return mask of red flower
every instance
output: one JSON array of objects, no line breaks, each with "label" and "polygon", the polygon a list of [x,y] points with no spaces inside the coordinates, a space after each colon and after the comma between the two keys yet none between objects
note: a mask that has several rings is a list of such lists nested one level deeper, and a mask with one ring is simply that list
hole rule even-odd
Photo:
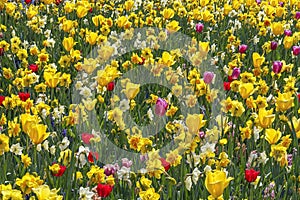
[{"label": "red flower", "polygon": [[224,87],[224,90],[229,91],[230,89],[230,82],[225,82],[223,83]]},{"label": "red flower", "polygon": [[26,5],[27,4],[30,4],[31,2],[31,0],[25,0]]},{"label": "red flower", "polygon": [[253,170],[255,169],[246,169],[245,172],[245,179],[249,182],[254,182],[256,179],[260,172],[258,171]]},{"label": "red flower", "polygon": [[56,5],[59,5],[61,2],[61,0],[56,0],[55,4],[56,2]]},{"label": "red flower", "polygon": [[99,158],[99,154],[96,152],[89,152],[88,156],[88,160],[90,163],[94,163],[94,159],[95,157],[97,161]]},{"label": "red flower", "polygon": [[91,14],[93,10],[93,8],[90,8],[89,11]]},{"label": "red flower", "polygon": [[[298,95],[297,93],[298,101],[299,103],[300,101],[300,92]],[[1,103],[1,99],[0,101]],[[0,103],[0,105],[1,105],[1,104]]]},{"label": "red flower", "polygon": [[114,90],[115,83],[113,81],[107,84],[107,90],[110,91]]},{"label": "red flower", "polygon": [[0,56],[3,56],[4,54],[4,48],[0,48]]},{"label": "red flower", "polygon": [[30,93],[19,92],[19,94],[18,95],[21,100],[25,102],[29,97],[30,99]]},{"label": "red flower", "polygon": [[145,58],[141,57],[142,61],[142,62],[137,63],[140,65],[143,65],[145,62]]},{"label": "red flower", "polygon": [[2,104],[5,99],[5,96],[0,96],[0,106],[3,106],[3,104]]},{"label": "red flower", "polygon": [[[66,169],[66,166],[60,165],[59,166],[60,168],[58,172],[56,173],[54,173],[52,172],[53,177],[54,176],[59,177],[63,175]],[[55,164],[57,163],[52,163]]]},{"label": "red flower", "polygon": [[29,69],[33,72],[37,72],[38,70],[38,65],[34,64],[30,64],[29,67]]},{"label": "red flower", "polygon": [[108,197],[111,192],[113,188],[113,186],[106,184],[98,184],[96,189],[98,194],[98,196],[102,197],[103,198]]},{"label": "red flower", "polygon": [[160,160],[162,164],[163,168],[164,166],[165,171],[168,171],[170,168],[170,163],[165,160],[164,158],[160,158]]},{"label": "red flower", "polygon": [[228,76],[228,82],[232,82],[233,80],[232,76]]},{"label": "red flower", "polygon": [[83,143],[88,144],[89,146],[90,142],[90,139],[94,137],[94,135],[87,133],[82,133],[81,135]]}]

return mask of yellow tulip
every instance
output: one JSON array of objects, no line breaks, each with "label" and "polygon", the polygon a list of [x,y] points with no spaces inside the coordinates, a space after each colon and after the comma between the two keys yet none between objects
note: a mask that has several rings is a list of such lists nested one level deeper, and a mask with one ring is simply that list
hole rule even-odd
[{"label": "yellow tulip", "polygon": [[169,33],[173,33],[178,31],[181,27],[179,26],[179,22],[174,20],[170,22],[166,25],[166,29],[167,29]]},{"label": "yellow tulip", "polygon": [[134,5],[134,1],[133,0],[129,0],[125,2],[124,5],[126,11],[130,11]]},{"label": "yellow tulip", "polygon": [[252,58],[254,67],[258,68],[262,65],[265,60],[264,56],[260,56],[257,52],[255,52],[252,54]]},{"label": "yellow tulip", "polygon": [[9,137],[4,134],[0,134],[0,155],[2,155],[5,153],[3,152],[8,152],[9,150]]},{"label": "yellow tulip", "polygon": [[259,125],[263,128],[266,128],[270,126],[273,122],[275,118],[275,114],[273,114],[273,109],[269,110],[267,110],[264,108],[260,108],[259,110],[258,117],[258,121]]},{"label": "yellow tulip", "polygon": [[128,99],[130,100],[136,97],[137,93],[138,94],[140,90],[140,85],[138,84],[136,84],[129,82],[126,85],[126,87],[124,91],[125,94]]},{"label": "yellow tulip", "polygon": [[74,41],[73,37],[67,37],[69,38],[64,38],[63,42],[62,43],[67,52],[71,51],[71,50],[76,43]]},{"label": "yellow tulip", "polygon": [[165,8],[161,13],[165,19],[170,19],[174,17],[174,10],[170,8]]},{"label": "yellow tulip", "polygon": [[34,115],[26,114],[22,114],[20,117],[21,122],[23,131],[27,134],[29,133],[29,131],[34,124],[38,123],[38,117]]},{"label": "yellow tulip", "polygon": [[254,91],[254,87],[252,83],[244,83],[240,85],[239,88],[239,92],[243,99],[247,99],[253,92]]},{"label": "yellow tulip", "polygon": [[99,35],[95,32],[89,32],[89,33],[86,37],[86,41],[91,45],[92,45],[96,44],[98,36]]},{"label": "yellow tulip", "polygon": [[294,103],[294,97],[292,97],[292,93],[288,92],[290,93],[285,93],[281,94],[279,91],[278,96],[276,99],[276,110],[279,111],[283,112],[287,110],[293,106],[294,105],[293,101]]},{"label": "yellow tulip", "polygon": [[82,6],[78,6],[77,9],[76,15],[77,13],[78,18],[82,18],[86,16],[88,12],[88,9],[86,7]]},{"label": "yellow tulip", "polygon": [[266,129],[265,135],[265,139],[267,140],[269,144],[274,144],[278,142],[281,137],[281,135],[282,135],[280,130],[270,129]]},{"label": "yellow tulip", "polygon": [[203,120],[203,114],[192,114],[194,115],[188,114],[188,115],[186,119],[186,124],[188,128],[190,133],[194,133],[194,134],[198,133],[199,129],[203,127],[206,123],[206,120]]},{"label": "yellow tulip", "polygon": [[44,72],[44,77],[46,85],[52,88],[54,88],[58,85],[60,78],[61,72],[55,73]]},{"label": "yellow tulip", "polygon": [[206,175],[205,184],[205,186],[208,191],[214,199],[216,199],[222,197],[224,191],[227,186],[229,185],[230,181],[234,179],[235,178],[230,177],[228,178],[227,179],[226,174],[224,171],[216,170],[214,171],[208,171]]},{"label": "yellow tulip", "polygon": [[290,49],[293,45],[294,41],[293,37],[289,36],[285,36],[283,42],[285,50],[286,49]]},{"label": "yellow tulip", "polygon": [[284,33],[284,28],[282,23],[278,22],[274,22],[272,25],[272,31],[274,35],[280,35]]},{"label": "yellow tulip", "polygon": [[38,123],[34,124],[32,125],[34,126],[31,126],[28,132],[28,135],[34,144],[41,144],[50,134],[51,133],[46,133],[47,127],[48,126],[41,124],[36,124]]},{"label": "yellow tulip", "polygon": [[292,122],[289,122],[289,125],[291,129],[294,127],[296,134],[296,136],[299,140],[300,138],[300,118],[298,119],[294,116],[293,115]]},{"label": "yellow tulip", "polygon": [[64,32],[69,32],[73,27],[73,21],[71,20],[65,20],[64,22],[63,20],[62,29]]}]

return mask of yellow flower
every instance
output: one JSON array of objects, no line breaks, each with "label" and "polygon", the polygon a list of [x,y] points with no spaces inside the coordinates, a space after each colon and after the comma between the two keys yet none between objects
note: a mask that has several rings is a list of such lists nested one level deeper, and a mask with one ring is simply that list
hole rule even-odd
[{"label": "yellow flower", "polygon": [[240,85],[239,88],[239,92],[243,99],[247,99],[253,92],[254,91],[254,87],[252,83],[244,83]]},{"label": "yellow flower", "polygon": [[140,85],[138,84],[130,83],[132,82],[127,82],[125,90],[123,90],[126,96],[129,100],[134,99],[139,92],[140,90]]},{"label": "yellow flower", "polygon": [[280,144],[278,145],[271,145],[271,149],[270,156],[272,157],[280,163],[280,166],[284,166],[288,164],[287,159],[287,148],[283,146]]},{"label": "yellow flower", "polygon": [[272,124],[275,119],[275,114],[273,114],[273,109],[269,110],[267,110],[264,108],[260,108],[258,114],[258,124],[263,128],[267,128]]},{"label": "yellow flower", "polygon": [[192,114],[194,115],[188,114],[187,118],[186,119],[186,124],[188,128],[190,133],[192,133],[197,134],[200,128],[201,128],[206,124],[206,120],[203,120],[203,114]]},{"label": "yellow flower", "polygon": [[11,189],[7,190],[3,190],[1,191],[0,189],[2,196],[1,194],[2,199],[1,197],[2,200],[7,200],[11,199],[16,200],[23,200],[23,197],[21,191],[14,189]]},{"label": "yellow flower", "polygon": [[92,45],[96,44],[98,36],[98,33],[94,32],[89,32],[86,37],[86,41],[91,45]]},{"label": "yellow flower", "polygon": [[292,97],[292,93],[285,93],[281,94],[279,91],[278,96],[276,99],[276,110],[279,111],[283,112],[287,110],[293,106],[294,106],[294,97]]},{"label": "yellow flower", "polygon": [[47,139],[50,134],[46,132],[47,128],[47,125],[39,124],[36,123],[32,125],[29,130],[27,134],[28,134],[30,138],[35,145],[40,144],[46,139]]},{"label": "yellow flower", "polygon": [[127,0],[124,4],[125,9],[126,11],[130,11],[134,5],[134,1],[132,0]]},{"label": "yellow flower", "polygon": [[300,136],[300,117],[298,120],[294,115],[291,122],[289,122],[290,129],[291,127],[291,130],[293,126],[294,127],[296,134],[296,136],[299,140]]},{"label": "yellow flower", "polygon": [[105,181],[105,178],[104,169],[94,165],[90,168],[90,170],[91,171],[87,172],[87,177],[90,179],[91,183],[92,183],[96,184],[101,183]]},{"label": "yellow flower", "polygon": [[265,57],[264,56],[260,56],[257,52],[255,52],[252,54],[252,58],[254,67],[258,68],[262,65],[265,60]]},{"label": "yellow flower", "polygon": [[35,16],[38,14],[38,7],[33,5],[30,5],[28,10],[26,14],[28,19],[30,20]]},{"label": "yellow flower", "polygon": [[232,116],[236,116],[239,117],[244,113],[245,109],[243,106],[243,103],[238,101],[234,101],[230,102],[232,103],[230,111],[231,111]]},{"label": "yellow flower", "polygon": [[136,184],[138,188],[146,190],[149,189],[152,183],[152,181],[148,179],[143,176],[141,178]]},{"label": "yellow flower", "polygon": [[139,192],[139,197],[140,195],[141,200],[158,200],[160,199],[160,195],[157,193],[156,193],[154,188],[150,188],[145,191],[143,191]]},{"label": "yellow flower", "polygon": [[9,137],[4,134],[0,134],[0,155],[3,155],[4,153],[9,151]]},{"label": "yellow flower", "polygon": [[62,162],[64,166],[66,166],[71,162],[72,156],[72,151],[70,149],[66,149],[66,150],[60,152],[60,157],[58,158],[58,162]]},{"label": "yellow flower", "polygon": [[14,13],[16,9],[16,5],[13,3],[7,3],[6,6],[6,13],[11,16],[13,16]]},{"label": "yellow flower", "polygon": [[170,153],[167,153],[166,156],[166,161],[170,163],[170,165],[175,167],[176,166],[180,164],[181,162],[182,156],[178,154],[180,153],[178,151],[176,148],[174,151],[170,151]]},{"label": "yellow flower", "polygon": [[88,12],[88,9],[86,7],[82,6],[78,6],[77,9],[76,13],[78,17],[78,18],[82,18],[86,16]]},{"label": "yellow flower", "polygon": [[229,184],[232,179],[233,181],[233,178],[231,177],[227,178],[226,175],[227,174],[223,171],[217,170],[213,171],[208,171],[206,175],[205,183],[205,187],[214,199],[222,197],[224,190]]},{"label": "yellow flower", "polygon": [[284,33],[284,28],[282,23],[278,22],[274,22],[273,24],[272,22],[272,31],[274,35],[280,35]]},{"label": "yellow flower", "polygon": [[54,88],[58,85],[60,78],[61,72],[55,73],[44,72],[44,76],[45,82],[46,85],[52,88]]},{"label": "yellow flower", "polygon": [[266,129],[265,135],[265,139],[270,143],[268,144],[274,144],[278,142],[280,140],[281,136],[282,135],[280,130],[279,129],[277,130],[270,128],[272,129]]},{"label": "yellow flower", "polygon": [[29,154],[24,155],[23,153],[21,156],[21,160],[24,165],[25,169],[26,168],[32,164],[31,158],[27,155]]},{"label": "yellow flower", "polygon": [[62,26],[62,30],[65,32],[69,32],[73,27],[73,21],[71,20],[65,20],[64,22],[63,20]]},{"label": "yellow flower", "polygon": [[44,181],[40,179],[40,177],[36,175],[33,175],[27,172],[22,178],[23,179],[17,178],[16,181],[16,185],[17,185],[21,188],[22,192],[26,194],[30,194],[32,190],[32,188],[34,188],[38,187],[38,186],[43,184]]},{"label": "yellow flower", "polygon": [[285,36],[283,42],[285,50],[286,49],[290,49],[293,45],[294,41],[293,37],[289,36]]},{"label": "yellow flower", "polygon": [[64,38],[63,42],[62,43],[67,52],[71,51],[71,50],[76,43],[74,41],[73,37],[67,37],[69,38]]},{"label": "yellow flower", "polygon": [[49,199],[62,200],[63,198],[63,196],[61,195],[57,195],[57,191],[58,193],[59,189],[51,189],[51,191],[48,185],[41,185],[39,186],[32,189],[32,190],[36,195],[38,199],[39,200],[51,200]]},{"label": "yellow flower", "polygon": [[166,29],[167,29],[169,33],[173,33],[178,31],[181,27],[179,26],[179,22],[174,20],[170,22],[166,25]]},{"label": "yellow flower", "polygon": [[165,19],[170,19],[174,17],[174,10],[170,8],[165,8],[161,13]]}]

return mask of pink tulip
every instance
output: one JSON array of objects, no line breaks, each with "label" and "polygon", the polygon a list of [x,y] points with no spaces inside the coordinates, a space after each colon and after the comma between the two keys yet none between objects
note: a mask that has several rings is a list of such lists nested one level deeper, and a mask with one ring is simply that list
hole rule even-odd
[{"label": "pink tulip", "polygon": [[248,46],[244,44],[243,44],[239,46],[239,53],[245,53],[248,48]]},{"label": "pink tulip", "polygon": [[294,46],[292,47],[293,55],[295,55],[296,56],[300,54],[300,46]]},{"label": "pink tulip", "polygon": [[280,73],[281,69],[282,69],[283,63],[280,61],[274,61],[273,64],[273,72],[276,74]]},{"label": "pink tulip", "polygon": [[196,32],[201,33],[203,31],[204,27],[205,26],[201,23],[197,23],[199,24],[196,24]]},{"label": "pink tulip", "polygon": [[212,82],[215,75],[213,72],[206,71],[208,72],[204,72],[203,79],[206,84],[210,84]]},{"label": "pink tulip", "polygon": [[235,67],[233,70],[231,78],[235,80],[236,78],[237,80],[241,72],[240,68]]},{"label": "pink tulip", "polygon": [[155,114],[159,116],[163,116],[166,112],[168,107],[168,103],[163,99],[162,98],[158,98],[156,102],[155,110]]}]

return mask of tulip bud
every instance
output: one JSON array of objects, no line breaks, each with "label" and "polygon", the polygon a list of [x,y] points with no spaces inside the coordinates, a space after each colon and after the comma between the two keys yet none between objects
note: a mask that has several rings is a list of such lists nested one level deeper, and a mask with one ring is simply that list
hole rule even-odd
[{"label": "tulip bud", "polygon": [[109,83],[108,82],[107,89],[109,91],[115,90],[114,89],[115,83],[113,81]]},{"label": "tulip bud", "polygon": [[287,36],[291,36],[292,35],[292,31],[290,30],[284,30],[284,34]]},{"label": "tulip bud", "polygon": [[296,12],[295,17],[297,20],[300,19],[300,12]]},{"label": "tulip bud", "polygon": [[204,75],[203,79],[206,84],[208,84],[212,83],[213,80],[215,76],[216,75],[212,72],[206,71],[208,72],[204,72],[204,73],[203,77]]},{"label": "tulip bud", "polygon": [[235,80],[236,78],[237,80],[240,74],[241,73],[240,68],[235,67],[233,70],[232,75],[231,77],[233,77],[231,78]]},{"label": "tulip bud", "polygon": [[272,41],[271,44],[271,50],[276,50],[276,49],[278,45],[278,43],[274,41]]},{"label": "tulip bud", "polygon": [[300,46],[294,46],[292,47],[293,55],[295,55],[296,56],[300,54]]},{"label": "tulip bud", "polygon": [[239,46],[239,53],[245,53],[248,48],[248,46],[244,44],[243,44]]},{"label": "tulip bud", "polygon": [[255,169],[246,169],[245,172],[245,178],[247,181],[248,182],[254,182],[259,174],[261,172],[257,171],[253,170]]},{"label": "tulip bud", "polygon": [[273,64],[273,72],[276,74],[280,73],[281,69],[282,69],[283,63],[280,61],[274,61]]},{"label": "tulip bud", "polygon": [[163,116],[166,112],[168,107],[168,103],[163,99],[162,98],[158,98],[156,102],[155,110],[155,114],[159,116]]},{"label": "tulip bud", "polygon": [[201,23],[197,23],[199,24],[196,24],[196,32],[201,33],[203,31],[204,27],[205,26]]}]

